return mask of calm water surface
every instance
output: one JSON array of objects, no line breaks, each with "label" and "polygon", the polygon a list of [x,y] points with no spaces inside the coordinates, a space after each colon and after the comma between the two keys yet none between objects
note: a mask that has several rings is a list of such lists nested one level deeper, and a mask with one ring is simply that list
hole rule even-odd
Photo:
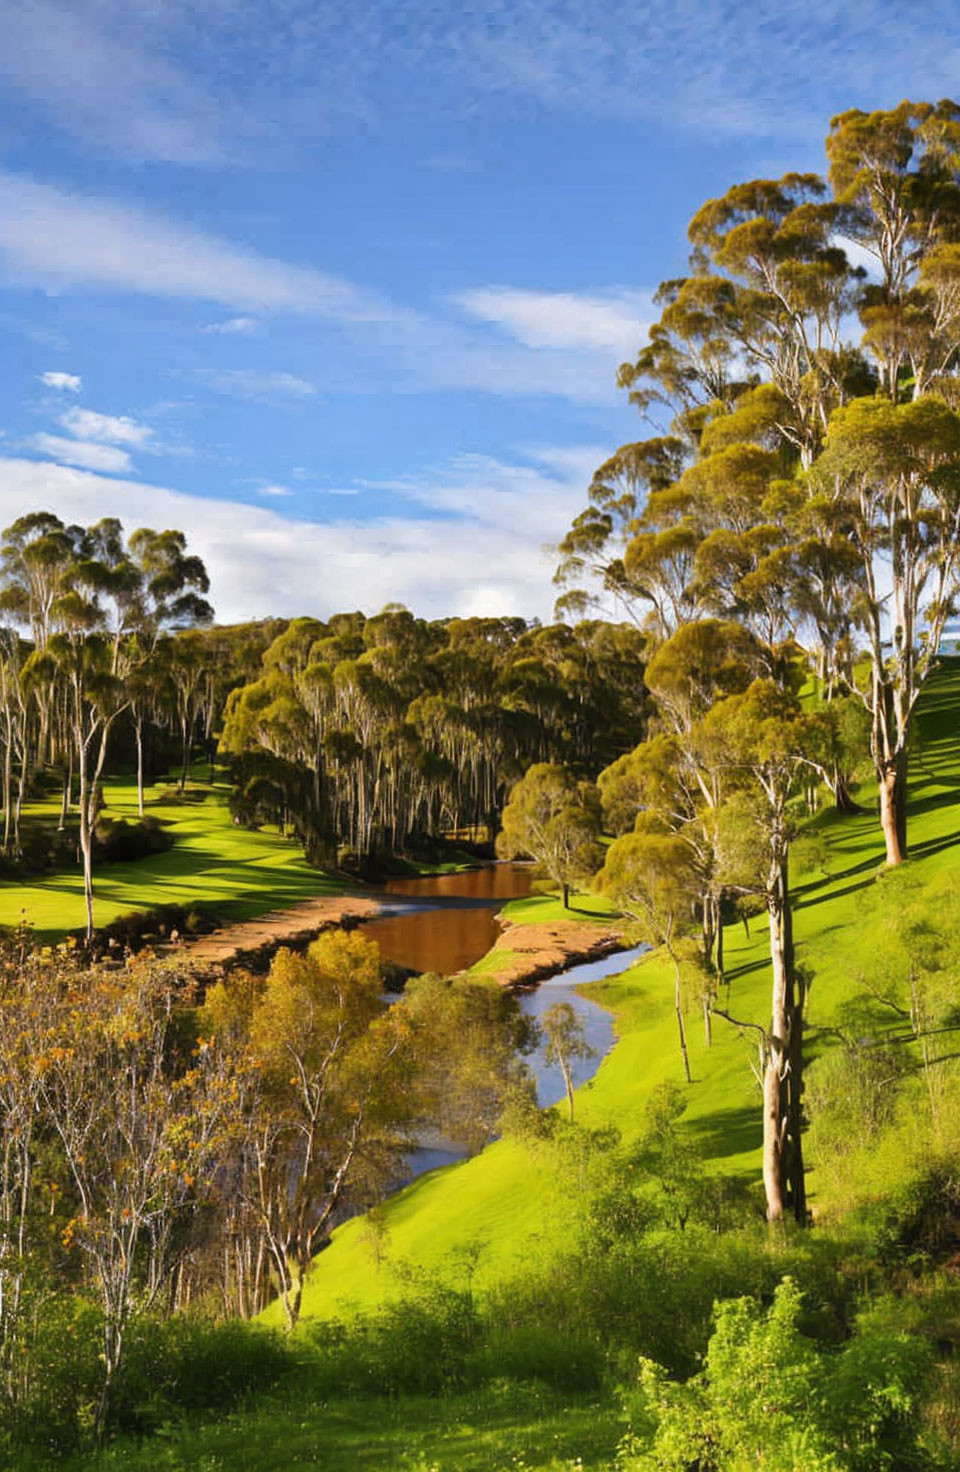
[{"label": "calm water surface", "polygon": [[378,943],[383,958],[419,973],[431,971],[447,976],[469,967],[489,951],[500,933],[495,914],[507,900],[527,896],[531,888],[531,866],[503,863],[460,873],[389,881],[385,889],[398,897],[398,911],[364,925],[364,934]]}]

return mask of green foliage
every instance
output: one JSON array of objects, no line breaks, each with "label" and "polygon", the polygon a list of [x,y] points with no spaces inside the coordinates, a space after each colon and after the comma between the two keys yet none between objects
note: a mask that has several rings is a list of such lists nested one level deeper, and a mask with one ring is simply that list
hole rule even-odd
[{"label": "green foliage", "polygon": [[565,899],[569,886],[592,874],[600,862],[602,851],[598,842],[600,827],[600,799],[595,785],[577,779],[574,773],[557,764],[539,763],[530,767],[512,789],[502,816],[502,827],[497,839],[497,854],[505,858],[524,856],[534,858],[557,884],[563,887]]},{"label": "green foliage", "polygon": [[883,1467],[921,1466],[915,1410],[931,1363],[925,1345],[905,1334],[859,1332],[841,1350],[824,1353],[800,1328],[802,1297],[794,1281],[783,1279],[767,1309],[747,1297],[718,1303],[703,1370],[682,1385],[670,1381],[653,1361],[642,1360],[637,1390],[628,1397],[632,1423],[623,1465],[628,1468],[683,1472],[694,1466],[702,1472],[744,1472],[748,1466],[771,1472],[874,1472]]}]

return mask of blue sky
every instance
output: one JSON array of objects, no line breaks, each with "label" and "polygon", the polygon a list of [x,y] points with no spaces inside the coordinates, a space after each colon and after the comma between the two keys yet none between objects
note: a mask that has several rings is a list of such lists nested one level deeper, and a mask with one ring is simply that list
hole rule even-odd
[{"label": "blue sky", "polygon": [[822,166],[822,140],[833,111],[956,94],[960,85],[960,17],[954,5],[928,3],[920,13],[874,0],[837,19],[836,6],[684,0],[667,8],[610,0],[515,0],[471,6],[256,0],[0,0],[0,513],[4,522],[41,505],[78,521],[119,514],[127,525],[182,526],[208,563],[222,618],[380,607],[395,598],[423,613],[550,613],[553,545],[583,502],[593,466],[643,426],[613,384],[617,365],[642,343],[657,282],[684,269],[686,221],[702,201],[742,178]]}]

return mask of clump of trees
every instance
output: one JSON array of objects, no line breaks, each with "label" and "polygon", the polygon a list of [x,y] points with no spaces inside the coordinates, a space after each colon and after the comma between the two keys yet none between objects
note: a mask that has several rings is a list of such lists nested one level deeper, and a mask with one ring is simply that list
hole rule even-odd
[{"label": "clump of trees", "polygon": [[642,682],[646,639],[631,626],[595,621],[539,627],[518,619],[478,618],[428,622],[393,604],[371,619],[359,613],[293,621],[265,651],[259,675],[230,693],[224,716],[221,749],[234,757],[241,815],[278,817],[294,826],[314,861],[329,861],[345,848],[362,860],[375,853],[400,851],[415,839],[457,832],[494,838],[509,788],[530,766],[567,764],[582,774],[594,773],[632,745],[644,720],[646,693]]},{"label": "clump of trees", "polygon": [[0,739],[3,745],[2,801],[4,813],[3,853],[19,851],[22,805],[36,769],[55,763],[63,772],[62,828],[71,809],[75,811],[84,878],[88,938],[93,932],[93,860],[95,827],[111,736],[120,718],[131,712],[136,733],[142,817],[142,728],[149,701],[157,703],[163,678],[175,679],[181,647],[169,632],[211,621],[214,612],[204,596],[210,586],[202,560],[187,553],[183,532],[139,529],[125,540],[120,522],[110,517],[88,527],[66,525],[52,513],[35,512],[19,518],[3,534],[0,550],[0,610],[12,623],[0,632]]},{"label": "clump of trees", "polygon": [[[763,1095],[764,1173],[768,1216],[807,1218],[802,1154],[803,1028],[808,977],[794,962],[788,857],[800,813],[825,783],[841,812],[855,808],[849,789],[867,753],[874,772],[888,866],[899,866],[907,852],[907,750],[916,703],[957,605],[960,534],[960,319],[956,299],[960,220],[960,105],[947,101],[839,114],[830,125],[827,179],[811,173],[740,183],[702,207],[690,222],[690,271],[659,288],[660,316],[635,360],[622,366],[618,379],[642,414],[660,421],[655,436],[623,446],[595,472],[587,505],[560,546],[561,609],[583,611],[598,594],[615,597],[651,639],[646,678],[656,709],[643,742],[598,776],[605,818],[618,835],[607,854],[599,883],[674,960],[681,1049],[687,1074],[678,940],[699,927],[705,1015],[718,1014],[756,1033]],[[772,990],[770,1019],[740,1018],[715,1003],[723,973],[722,911],[749,896],[761,901],[769,919]]]},{"label": "clump of trees", "polygon": [[299,1318],[305,1274],[336,1221],[374,1201],[397,1180],[424,1124],[440,1120],[450,1136],[477,1148],[492,1137],[506,1091],[516,1083],[524,1030],[514,999],[494,985],[425,977],[398,1001],[386,1001],[376,945],[359,934],[332,930],[301,955],[279,951],[266,977],[233,970],[201,994],[180,966],[141,955],[121,964],[89,964],[74,945],[38,948],[19,941],[0,964],[0,1424],[32,1395],[45,1326],[77,1305],[91,1305],[101,1342],[101,1373],[92,1417],[100,1433],[112,1420],[129,1340],[141,1321],[198,1303],[249,1318],[277,1295],[292,1328]]}]

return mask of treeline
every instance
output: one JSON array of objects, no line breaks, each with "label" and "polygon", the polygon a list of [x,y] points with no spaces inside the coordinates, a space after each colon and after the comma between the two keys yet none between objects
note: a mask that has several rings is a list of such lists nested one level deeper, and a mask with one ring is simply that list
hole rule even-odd
[{"label": "treeline", "polygon": [[[10,622],[0,633],[0,746],[2,753],[3,858],[15,865],[38,861],[36,834],[24,835],[23,808],[29,796],[60,790],[59,835],[74,835],[84,870],[88,935],[92,932],[94,854],[109,849],[110,832],[97,829],[105,775],[135,768],[141,824],[146,780],[172,768],[183,792],[194,753],[229,761],[234,787],[233,809],[241,823],[275,822],[301,839],[312,862],[356,863],[452,832],[492,843],[509,784],[534,761],[562,761],[591,776],[633,744],[645,718],[644,636],[629,625],[596,620],[543,627],[518,618],[424,620],[392,604],[374,618],[350,612],[329,618],[213,626],[206,570],[178,531],[124,533],[119,521],[106,520],[88,528],[66,525],[49,512],[25,515],[5,530],[0,545],[0,611]],[[47,859],[62,864],[70,848],[46,833]],[[142,848],[149,853],[154,835],[144,830]],[[124,832],[125,856],[137,837]]]},{"label": "treeline", "polygon": [[[127,1344],[137,1325],[192,1309],[205,1318],[250,1318],[278,1294],[291,1327],[298,1319],[304,1272],[344,1212],[369,1205],[403,1177],[404,1163],[426,1121],[475,1150],[496,1130],[505,1091],[515,1076],[526,1024],[511,996],[495,986],[422,976],[394,1003],[386,1002],[377,947],[361,935],[337,930],[320,937],[304,956],[281,950],[264,978],[237,970],[205,987],[178,966],[143,956],[107,965],[90,965],[71,944],[41,949],[12,945],[4,957],[0,990],[0,1438],[77,1439],[86,1416],[99,1433],[117,1416]],[[54,1337],[80,1325],[79,1354],[88,1371],[87,1340],[100,1339],[92,1387],[78,1370],[69,1393],[49,1362]]]},{"label": "treeline", "polygon": [[592,776],[635,742],[645,720],[644,657],[646,638],[630,625],[594,621],[541,627],[516,618],[421,619],[392,604],[370,619],[359,613],[337,615],[327,621],[295,619],[264,652],[262,673],[228,696],[220,749],[233,755],[238,783],[238,812],[247,819],[287,822],[302,836],[308,855],[318,862],[401,850],[414,840],[457,832],[493,841],[509,785],[534,762],[564,762]]},{"label": "treeline", "polygon": [[171,632],[210,622],[214,612],[204,596],[210,585],[201,559],[188,554],[182,532],[137,530],[126,540],[120,522],[107,518],[89,527],[67,525],[49,512],[34,512],[19,519],[4,531],[0,547],[0,611],[10,622],[0,633],[0,742],[2,750],[3,855],[16,857],[21,851],[22,810],[39,772],[52,767],[62,773],[61,831],[74,813],[83,865],[88,935],[93,931],[92,867],[95,829],[112,733],[121,716],[129,717],[137,747],[142,817],[143,729],[164,710],[186,731],[202,715],[212,727],[217,689],[206,667],[192,657],[189,640],[171,638]]}]

